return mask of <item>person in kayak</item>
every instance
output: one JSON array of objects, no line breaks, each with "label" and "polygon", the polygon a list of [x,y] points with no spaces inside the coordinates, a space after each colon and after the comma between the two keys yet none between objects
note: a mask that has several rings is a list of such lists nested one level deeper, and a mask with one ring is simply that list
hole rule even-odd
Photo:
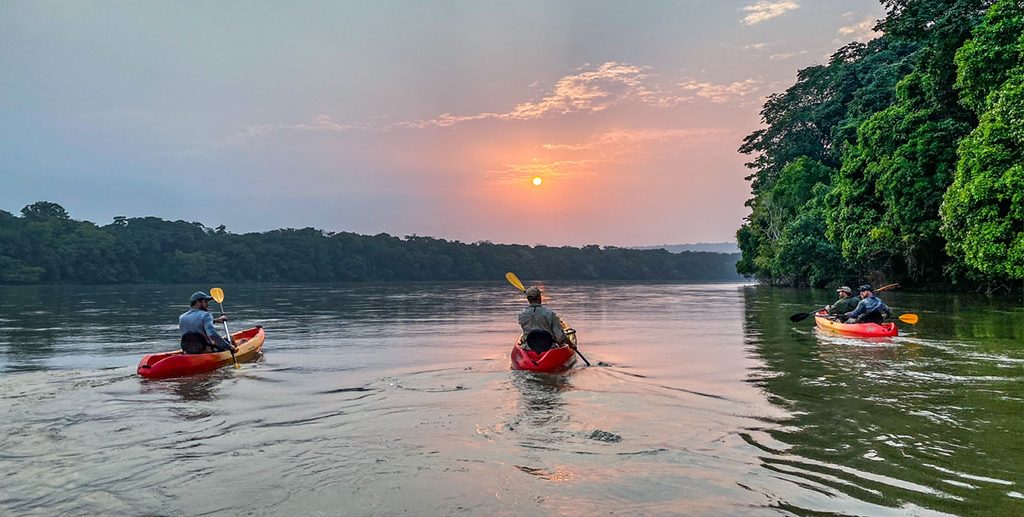
[{"label": "person in kayak", "polygon": [[846,323],[850,324],[855,323],[874,323],[881,324],[883,320],[891,315],[891,311],[884,302],[873,294],[873,289],[871,285],[865,284],[858,288],[861,299],[853,311],[845,313]]},{"label": "person in kayak", "polygon": [[542,305],[542,296],[541,291],[537,286],[532,286],[525,291],[529,306],[521,311],[518,316],[518,320],[523,332],[521,341],[523,348],[539,353],[546,351],[556,344],[560,346],[566,344],[567,339],[562,321],[556,313]]},{"label": "person in kayak", "polygon": [[220,336],[215,330],[214,323],[223,323],[227,318],[225,314],[215,319],[208,311],[209,303],[214,298],[199,290],[190,297],[190,309],[179,317],[179,328],[181,335],[181,349],[188,354],[229,351],[236,352],[237,348]]},{"label": "person in kayak", "polygon": [[832,319],[836,319],[848,313],[855,310],[860,300],[853,296],[853,292],[851,288],[847,286],[843,286],[836,290],[840,299],[825,307]]}]

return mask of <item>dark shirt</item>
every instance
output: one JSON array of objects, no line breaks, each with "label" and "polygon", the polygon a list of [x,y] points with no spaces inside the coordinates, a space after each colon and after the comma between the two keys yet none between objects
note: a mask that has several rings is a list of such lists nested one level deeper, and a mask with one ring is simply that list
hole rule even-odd
[{"label": "dark shirt", "polygon": [[828,312],[833,315],[842,315],[855,309],[859,302],[859,298],[850,296],[850,297],[841,298],[832,304]]},{"label": "dark shirt", "polygon": [[892,313],[885,303],[880,299],[872,295],[865,298],[861,299],[856,308],[851,312],[846,313],[845,316],[849,318],[861,319],[865,316],[874,313],[880,313],[886,316]]}]

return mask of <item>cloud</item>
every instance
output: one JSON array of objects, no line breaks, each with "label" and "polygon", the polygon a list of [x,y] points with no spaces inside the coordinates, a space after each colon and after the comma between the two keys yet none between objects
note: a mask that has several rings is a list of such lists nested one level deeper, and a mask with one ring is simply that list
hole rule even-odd
[{"label": "cloud", "polygon": [[607,62],[595,68],[583,68],[573,74],[560,78],[549,92],[537,100],[518,103],[510,111],[498,113],[490,112],[468,115],[456,115],[445,113],[431,119],[399,123],[394,126],[409,128],[448,127],[465,122],[488,119],[507,120],[532,120],[576,113],[599,112],[624,103],[636,101],[652,106],[665,107],[677,104],[681,99],[661,91],[649,73],[649,67],[612,62]]},{"label": "cloud", "polygon": [[502,168],[488,171],[488,177],[500,183],[513,183],[537,176],[548,179],[553,178],[563,178],[592,172],[595,166],[603,161],[593,159],[571,160],[554,160],[546,161],[534,158],[531,162],[520,164],[506,164]]},{"label": "cloud", "polygon": [[313,118],[310,122],[294,124],[266,124],[255,126],[248,126],[242,131],[222,141],[219,145],[238,145],[246,143],[251,140],[261,139],[272,133],[285,131],[292,132],[342,132],[356,130],[373,129],[366,126],[358,126],[340,123],[334,120],[330,115],[320,114]]},{"label": "cloud", "polygon": [[805,50],[801,50],[803,51],[788,53],[779,53],[769,56],[769,60],[774,61],[779,61],[783,60],[788,59],[795,56],[807,54],[809,51]]},{"label": "cloud", "polygon": [[[657,149],[662,150],[672,147],[690,146],[713,140],[720,140],[732,134],[729,130],[721,128],[698,128],[676,129],[647,128],[643,129],[617,129],[603,133],[587,141],[576,143],[546,143],[539,147],[553,156],[546,159],[534,158],[525,163],[506,164],[500,168],[488,172],[489,178],[502,183],[512,183],[525,180],[534,176],[563,178],[589,175],[597,173],[599,168],[604,165],[634,161],[639,156],[649,156],[651,145],[657,145]],[[587,158],[576,158],[573,153],[583,153]]]},{"label": "cloud", "polygon": [[761,84],[753,79],[748,79],[727,84],[718,84],[707,82],[701,82],[691,79],[678,85],[685,91],[692,93],[699,97],[719,104],[726,103],[746,97],[755,93]]},{"label": "cloud", "polygon": [[609,146],[631,146],[656,142],[663,142],[675,140],[680,140],[689,143],[698,139],[721,135],[725,130],[715,128],[709,129],[700,128],[694,129],[662,129],[649,128],[645,129],[619,129],[604,133],[587,142],[575,144],[542,144],[541,148],[548,150],[583,151],[588,151],[605,148]]},{"label": "cloud", "polygon": [[741,50],[760,50],[770,45],[767,43],[762,42],[758,43],[754,43],[745,45],[741,47]]},{"label": "cloud", "polygon": [[751,26],[775,18],[784,14],[789,11],[799,8],[799,4],[791,0],[772,1],[762,0],[754,4],[743,7],[741,10],[747,13],[741,22],[746,25]]},{"label": "cloud", "polygon": [[853,40],[853,41],[866,42],[876,38],[883,34],[874,30],[877,20],[873,17],[868,17],[860,22],[852,25],[841,27],[838,30],[838,34],[848,41]]},{"label": "cloud", "polygon": [[691,79],[675,85],[667,91],[662,89],[649,67],[615,62],[607,62],[597,66],[585,66],[559,79],[536,99],[514,104],[508,111],[467,114],[443,113],[432,118],[384,124],[355,125],[340,123],[327,114],[318,115],[308,122],[296,124],[266,124],[246,127],[236,134],[222,141],[217,145],[238,145],[266,137],[272,133],[289,132],[320,132],[337,133],[357,130],[387,132],[406,129],[445,128],[480,120],[521,121],[545,119],[574,114],[602,112],[614,107],[632,103],[654,108],[670,108],[685,102],[703,100],[715,103],[724,103],[750,96],[760,84],[752,79],[726,84],[715,84]]}]

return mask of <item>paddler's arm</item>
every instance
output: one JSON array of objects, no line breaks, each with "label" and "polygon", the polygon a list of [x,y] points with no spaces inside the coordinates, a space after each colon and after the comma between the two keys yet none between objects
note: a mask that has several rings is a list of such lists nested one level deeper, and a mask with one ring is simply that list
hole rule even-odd
[{"label": "paddler's arm", "polygon": [[553,318],[553,322],[551,326],[553,331],[552,337],[556,343],[561,345],[566,343],[566,336],[564,330],[564,325],[560,317],[556,314],[552,312]]},{"label": "paddler's arm", "polygon": [[[206,334],[210,339],[214,348],[224,351],[228,350],[237,351],[237,348],[218,334],[214,325],[215,319],[207,312],[204,318],[204,329]],[[217,318],[221,323],[226,316],[222,316]]]},{"label": "paddler's arm", "polygon": [[861,299],[854,310],[843,315],[847,318],[856,318],[866,311],[867,307],[866,300]]}]

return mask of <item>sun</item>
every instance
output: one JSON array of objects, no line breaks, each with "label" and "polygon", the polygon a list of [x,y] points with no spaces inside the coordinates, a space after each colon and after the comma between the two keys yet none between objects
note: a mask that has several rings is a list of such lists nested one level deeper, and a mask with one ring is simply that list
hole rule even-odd
[{"label": "sun", "polygon": [[532,183],[536,186],[540,186],[541,185],[543,181],[541,177],[537,176],[539,177],[535,177],[532,179]]}]

